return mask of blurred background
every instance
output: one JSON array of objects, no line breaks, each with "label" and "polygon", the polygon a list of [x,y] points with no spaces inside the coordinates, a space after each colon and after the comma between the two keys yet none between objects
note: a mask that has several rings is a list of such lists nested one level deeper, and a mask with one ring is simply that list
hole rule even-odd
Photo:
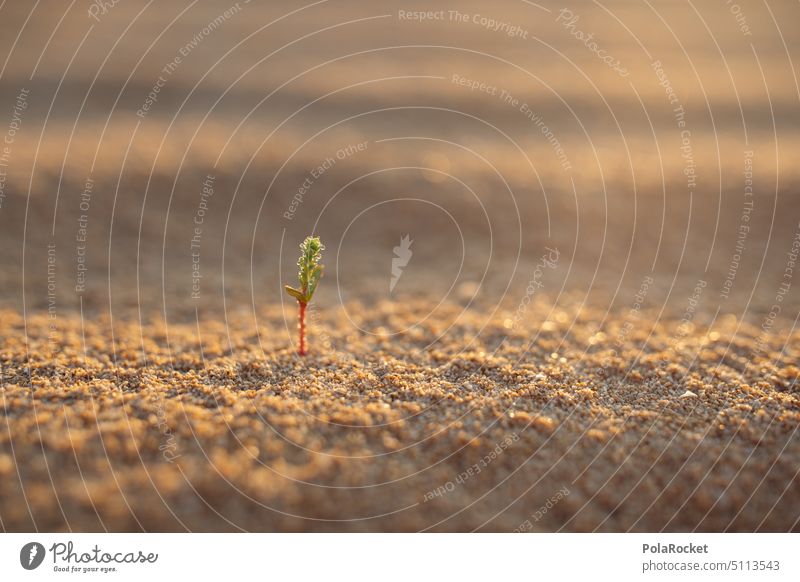
[{"label": "blurred background", "polygon": [[[4,136],[0,198],[0,299],[6,308],[88,313],[153,314],[167,319],[220,318],[227,310],[256,308],[283,301],[281,285],[294,279],[298,243],[309,233],[319,233],[328,247],[320,304],[368,303],[410,297],[477,305],[518,304],[533,280],[539,297],[558,303],[563,297],[628,310],[648,277],[647,304],[681,314],[699,280],[706,283],[699,316],[724,312],[761,321],[787,276],[800,219],[798,199],[798,3],[584,2],[458,2],[272,2],[81,0],[74,2],[5,2],[0,10],[0,131]],[[391,291],[394,250],[408,234],[411,253]],[[559,259],[536,275],[537,264],[554,249]],[[796,294],[787,293],[785,305],[797,306]]]}]

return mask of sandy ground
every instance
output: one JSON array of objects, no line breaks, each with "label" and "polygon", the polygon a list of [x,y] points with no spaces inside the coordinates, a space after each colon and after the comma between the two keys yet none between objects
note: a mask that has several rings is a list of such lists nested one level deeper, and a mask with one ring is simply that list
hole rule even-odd
[{"label": "sandy ground", "polygon": [[[446,15],[420,22],[399,13],[422,8],[401,2],[159,2],[124,0],[92,19],[85,5],[6,2],[0,8],[0,522],[2,530],[513,531],[797,531],[800,527],[798,345],[800,222],[800,94],[798,4],[726,5],[576,2],[567,18],[554,3],[459,2],[461,17],[449,17],[450,5],[425,3]],[[311,355],[295,357],[295,309],[281,289],[295,280],[298,242],[313,231],[326,242],[325,273],[311,315]],[[394,249],[407,234],[413,251],[392,289]],[[589,33],[628,75],[607,65],[579,35]]]},{"label": "sandy ground", "polygon": [[[31,316],[26,332],[18,315],[3,313],[3,454],[0,458],[3,525],[9,529],[140,530],[560,530],[783,531],[797,529],[800,404],[797,333],[786,344],[770,339],[755,358],[749,352],[760,331],[725,318],[709,331],[669,321],[626,332],[628,322],[612,316],[595,332],[604,314],[587,308],[572,322],[573,313],[532,308],[525,328],[508,329],[507,313],[484,323],[472,312],[458,318],[463,306],[450,305],[401,339],[371,335],[346,337],[346,312],[314,317],[313,354],[302,360],[283,345],[284,313],[274,310],[259,314],[257,336],[251,314],[238,315],[227,322],[171,326],[62,319],[58,353],[48,358],[48,318]],[[357,311],[361,324],[408,324],[431,306],[420,301],[399,309],[392,302]]]}]

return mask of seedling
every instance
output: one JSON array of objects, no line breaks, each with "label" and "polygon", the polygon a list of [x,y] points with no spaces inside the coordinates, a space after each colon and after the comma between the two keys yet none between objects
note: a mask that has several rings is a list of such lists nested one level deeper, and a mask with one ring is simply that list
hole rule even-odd
[{"label": "seedling", "polygon": [[312,298],[322,274],[323,267],[320,263],[321,253],[325,248],[318,237],[309,236],[300,244],[301,254],[297,262],[299,269],[298,275],[300,288],[296,289],[288,285],[285,286],[286,292],[298,301],[299,311],[298,325],[299,333],[299,342],[298,353],[302,356],[307,354],[306,333],[306,309]]}]

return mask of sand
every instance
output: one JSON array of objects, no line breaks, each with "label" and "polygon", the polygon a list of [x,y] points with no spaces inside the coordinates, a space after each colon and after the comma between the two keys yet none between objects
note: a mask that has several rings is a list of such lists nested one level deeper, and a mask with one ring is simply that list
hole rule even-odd
[{"label": "sand", "polygon": [[[800,456],[797,332],[785,344],[771,336],[757,355],[751,349],[761,330],[726,319],[709,329],[667,320],[650,326],[644,313],[631,329],[624,318],[611,317],[596,331],[603,313],[590,309],[550,312],[532,303],[522,326],[509,330],[509,312],[484,320],[454,303],[403,336],[342,337],[344,310],[316,314],[312,326],[312,354],[300,359],[287,345],[293,312],[238,313],[224,326],[214,322],[168,326],[117,322],[100,319],[61,318],[52,359],[47,315],[34,315],[25,322],[15,313],[3,312],[0,514],[5,530],[213,531],[419,531],[797,531],[800,515],[798,472]],[[401,308],[387,301],[371,308],[349,305],[362,321],[397,323],[422,315],[430,306],[421,300]]]}]

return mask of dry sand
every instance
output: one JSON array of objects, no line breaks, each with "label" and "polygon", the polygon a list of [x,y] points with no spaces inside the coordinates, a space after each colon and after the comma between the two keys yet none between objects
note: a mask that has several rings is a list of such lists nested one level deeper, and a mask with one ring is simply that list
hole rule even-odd
[{"label": "dry sand", "polygon": [[[667,321],[648,326],[647,313],[627,332],[629,320],[612,316],[596,331],[604,313],[589,309],[550,312],[533,304],[522,329],[507,329],[509,312],[484,321],[472,311],[459,317],[462,305],[451,305],[401,337],[345,334],[346,312],[317,314],[312,325],[312,354],[301,360],[285,344],[287,322],[279,309],[258,314],[258,336],[252,314],[238,314],[227,323],[202,322],[200,326],[116,323],[101,319],[61,318],[55,356],[49,359],[48,317],[29,317],[26,331],[18,314],[3,313],[3,425],[0,434],[0,514],[7,530],[336,530],[553,530],[796,531],[800,514],[798,478],[800,407],[797,332],[785,345],[772,337],[757,355],[751,349],[759,331],[725,317],[710,330]],[[387,302],[368,309],[349,305],[363,325],[412,323],[431,307],[422,301],[400,307]]]}]

